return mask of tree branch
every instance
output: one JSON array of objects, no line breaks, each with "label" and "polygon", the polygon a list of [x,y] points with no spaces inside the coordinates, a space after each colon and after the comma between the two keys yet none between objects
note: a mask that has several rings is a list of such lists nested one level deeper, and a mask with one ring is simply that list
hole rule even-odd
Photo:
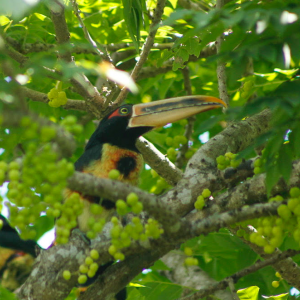
[{"label": "tree branch", "polygon": [[[151,49],[154,43],[155,36],[158,29],[158,25],[161,20],[166,2],[166,0],[158,0],[157,3],[152,23],[150,26],[149,34],[142,48],[142,51],[138,61],[135,66],[131,74],[131,76],[133,80],[137,80],[139,74],[141,70],[143,65],[146,61],[150,52]],[[119,106],[124,100],[128,94],[128,90],[125,88],[123,88],[114,102],[112,106],[115,107]]]},{"label": "tree branch", "polygon": [[170,160],[157,149],[156,149],[154,145],[141,136],[136,144],[137,148],[142,154],[146,163],[152,168],[172,186],[176,185],[178,181],[182,178],[182,174],[181,170],[176,167]]},{"label": "tree branch", "polygon": [[[25,97],[27,97],[34,101],[42,102],[47,104],[49,101],[47,94],[43,93],[30,89],[26,87],[20,87]],[[68,99],[67,104],[66,104],[63,106],[61,106],[65,109],[72,109],[81,111],[85,111],[87,110],[85,101],[81,100],[78,100]]]},{"label": "tree branch", "polygon": [[[218,86],[220,98],[229,106],[229,103],[230,99],[227,90],[227,81],[226,70],[226,66],[225,62],[224,62],[219,59],[217,63],[217,70]],[[217,54],[221,53],[221,49],[224,37],[223,38],[223,34],[222,34],[217,38],[216,42]],[[216,2],[216,6],[217,10],[222,8],[224,4],[224,0],[217,0]]]},{"label": "tree branch", "polygon": [[[189,161],[186,168],[183,179],[179,181],[175,189],[173,189],[166,193],[161,199],[164,203],[168,203],[169,208],[173,210],[178,214],[183,216],[192,210],[197,196],[201,193],[203,189],[207,188],[213,191],[219,191],[227,187],[226,182],[220,177],[219,172],[216,168],[216,158],[220,155],[229,152],[238,153],[253,143],[256,137],[268,131],[270,127],[269,123],[271,116],[271,110],[264,110],[264,111],[238,123],[230,126],[211,139],[199,149]],[[182,199],[179,201],[174,199]]]},{"label": "tree branch", "polygon": [[265,267],[284,260],[288,257],[293,256],[294,256],[300,253],[300,251],[294,250],[288,250],[281,253],[270,256],[270,257],[263,261],[258,261],[253,265],[242,270],[234,274],[215,284],[214,284],[207,288],[204,288],[190,296],[184,297],[180,299],[185,300],[196,300],[205,297],[214,293],[219,290],[224,290],[229,285],[229,281],[232,280],[236,282],[241,278],[247,275],[255,272]]}]

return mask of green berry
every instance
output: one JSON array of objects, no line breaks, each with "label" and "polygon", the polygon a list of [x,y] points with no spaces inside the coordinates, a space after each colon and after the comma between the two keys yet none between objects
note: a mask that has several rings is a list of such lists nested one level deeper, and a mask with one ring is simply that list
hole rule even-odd
[{"label": "green berry", "polygon": [[20,174],[19,170],[13,169],[9,171],[8,176],[10,180],[15,181],[19,180]]},{"label": "green berry", "polygon": [[298,198],[300,195],[300,189],[297,187],[293,187],[291,188],[289,193],[292,198]]},{"label": "green berry", "polygon": [[288,208],[292,211],[294,211],[294,210],[299,203],[300,205],[300,199],[296,198],[293,198],[289,200],[287,204]]},{"label": "green berry", "polygon": [[112,245],[111,245],[108,250],[109,254],[113,256],[114,256],[117,251],[117,250],[116,246]]},{"label": "green berry", "polygon": [[217,168],[220,170],[225,170],[226,169],[226,165],[221,164],[217,164]]},{"label": "green berry", "polygon": [[253,172],[255,173],[253,174],[260,174],[262,171],[263,170],[259,167],[255,167]]},{"label": "green berry", "polygon": [[254,167],[262,167],[262,159],[259,158],[255,160],[254,163]]},{"label": "green berry", "polygon": [[225,157],[222,155],[221,155],[217,157],[216,160],[217,164],[220,164],[225,165],[226,161]]},{"label": "green berry", "polygon": [[46,142],[50,141],[56,136],[56,132],[55,128],[54,128],[50,126],[45,126],[41,128],[40,133],[40,138],[42,142]]},{"label": "green berry", "polygon": [[268,254],[272,254],[275,250],[275,249],[276,248],[271,245],[268,244],[264,246],[264,252]]},{"label": "green berry", "polygon": [[114,255],[114,259],[117,260],[123,261],[125,258],[124,254],[120,252],[116,252]]},{"label": "green berry", "polygon": [[99,265],[95,262],[91,264],[89,270],[92,272],[96,273],[99,267]]},{"label": "green berry", "polygon": [[118,225],[119,221],[117,217],[115,216],[114,215],[111,219],[111,221],[114,225]]},{"label": "green berry", "polygon": [[193,250],[189,247],[185,247],[184,250],[185,255],[190,256],[194,255],[193,254]]},{"label": "green berry", "polygon": [[283,204],[284,205],[280,205],[277,209],[278,214],[282,219],[286,220],[286,221],[290,219],[291,215],[291,211],[289,210],[288,206]]},{"label": "green berry", "polygon": [[127,206],[126,202],[123,200],[120,199],[116,201],[116,208],[122,211],[126,211],[128,207]]},{"label": "green berry", "polygon": [[137,195],[138,194],[136,194],[132,192],[133,193],[128,194],[127,198],[126,198],[128,205],[133,206],[137,204],[139,199]]},{"label": "green berry", "polygon": [[115,180],[117,180],[119,178],[120,174],[120,172],[118,170],[114,169],[110,171],[108,175],[110,179]]},{"label": "green berry", "polygon": [[278,288],[279,286],[279,281],[272,281],[272,285],[274,288]]},{"label": "green berry", "polygon": [[111,237],[115,239],[119,237],[121,232],[121,228],[118,226],[114,226],[111,230]]},{"label": "green berry", "polygon": [[96,249],[92,249],[90,252],[90,257],[95,260],[97,260],[99,258],[99,254],[97,250]]},{"label": "green berry", "polygon": [[185,260],[185,265],[188,266],[193,266],[198,265],[198,260],[192,257],[187,257]]},{"label": "green berry", "polygon": [[80,275],[78,278],[78,283],[81,284],[82,284],[86,283],[87,279],[87,276],[85,275]]},{"label": "green berry", "polygon": [[71,275],[70,271],[66,270],[64,270],[63,273],[63,278],[66,280],[70,280],[71,276]]},{"label": "green berry", "polygon": [[207,198],[211,196],[211,191],[208,189],[204,189],[202,192],[202,196],[205,198]]},{"label": "green berry", "polygon": [[137,202],[133,207],[132,205],[132,212],[136,214],[138,214],[142,212],[143,208],[143,204],[141,202]]},{"label": "green berry", "polygon": [[278,272],[276,272],[275,275],[276,277],[281,278],[282,277],[280,273]]},{"label": "green berry", "polygon": [[87,265],[91,265],[93,263],[93,259],[89,256],[87,256],[85,260],[85,264]]},{"label": "green berry", "polygon": [[205,201],[203,196],[201,195],[197,197],[197,200],[194,205],[197,210],[202,210],[205,205]]},{"label": "green berry", "polygon": [[85,274],[86,273],[87,273],[89,269],[87,265],[83,264],[81,266],[80,264],[79,270],[80,272]]}]

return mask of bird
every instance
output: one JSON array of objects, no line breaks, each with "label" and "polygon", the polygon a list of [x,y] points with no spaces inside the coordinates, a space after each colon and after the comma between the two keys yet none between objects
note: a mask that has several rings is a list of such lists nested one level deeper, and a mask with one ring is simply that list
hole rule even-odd
[{"label": "bird", "polygon": [[[163,126],[205,111],[221,107],[227,107],[225,102],[217,98],[210,96],[185,96],[132,105],[130,104],[125,104],[115,109],[103,118],[85,146],[84,152],[75,163],[75,170],[84,173],[88,173],[100,178],[108,178],[110,170],[117,169],[120,173],[119,180],[134,185],[138,185],[139,175],[143,167],[143,158],[136,146],[136,142],[139,137],[155,128]],[[84,195],[80,195],[84,205],[83,213],[78,218],[78,227],[85,234],[88,230],[89,207],[93,203],[101,204],[110,217],[115,208],[115,203],[107,199],[103,199],[96,196]],[[78,191],[67,190],[64,196],[69,196],[73,193]],[[118,299],[125,299],[123,293],[123,298]]]},{"label": "bird", "polygon": [[22,284],[30,274],[34,260],[37,256],[37,251],[36,251],[39,247],[35,240],[25,240],[21,239],[18,233],[15,229],[10,226],[8,220],[4,216],[0,214],[0,223],[2,224],[0,227],[0,279],[1,285],[5,287],[10,290],[14,290]]}]

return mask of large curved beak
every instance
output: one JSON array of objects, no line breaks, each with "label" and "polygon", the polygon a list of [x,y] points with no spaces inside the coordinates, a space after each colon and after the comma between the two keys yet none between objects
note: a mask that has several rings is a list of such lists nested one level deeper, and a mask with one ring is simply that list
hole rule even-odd
[{"label": "large curved beak", "polygon": [[196,114],[209,110],[221,107],[227,107],[225,102],[217,98],[209,96],[204,96],[198,95],[196,96],[188,96],[173,98],[146,103],[133,105],[131,118],[129,122],[128,127],[161,127],[169,123],[172,123],[182,119],[187,118]]}]

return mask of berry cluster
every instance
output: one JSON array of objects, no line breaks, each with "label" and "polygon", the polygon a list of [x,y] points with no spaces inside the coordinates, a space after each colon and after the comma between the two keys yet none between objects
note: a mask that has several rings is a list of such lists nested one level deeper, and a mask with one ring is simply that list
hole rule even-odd
[{"label": "berry cluster", "polygon": [[237,154],[234,154],[230,152],[228,152],[224,155],[221,155],[217,157],[216,161],[217,163],[217,167],[219,170],[223,170],[229,167],[237,168],[240,164],[242,161],[242,159],[237,159]]},{"label": "berry cluster", "polygon": [[184,250],[185,255],[188,256],[185,260],[185,262],[184,262],[186,266],[194,266],[198,265],[198,260],[196,258],[192,257],[193,253],[193,250],[189,247],[185,247]]},{"label": "berry cluster", "polygon": [[76,117],[72,115],[69,115],[65,117],[60,123],[61,126],[65,128],[64,129],[68,131],[76,136],[78,136],[82,133],[83,129],[82,125],[77,123],[77,119]]},{"label": "berry cluster", "polygon": [[48,101],[49,106],[56,108],[62,106],[66,104],[68,99],[67,98],[66,94],[63,90],[62,92],[62,82],[58,81],[58,82],[55,88],[53,88],[49,91],[47,95],[49,99],[49,103]]},{"label": "berry cluster", "polygon": [[[93,278],[96,274],[97,271],[99,267],[98,263],[97,263],[94,261],[99,259],[99,254],[97,250],[96,249],[92,249],[90,252],[90,255],[85,258],[85,262],[79,266],[79,271],[81,274],[78,278],[78,283],[81,284],[85,284],[88,278]],[[69,280],[70,279],[69,275],[69,271],[65,270],[63,276],[66,280]]]},{"label": "berry cluster", "polygon": [[103,230],[103,228],[106,223],[106,220],[103,216],[101,219],[101,215],[103,211],[103,209],[101,205],[94,203],[93,205],[92,203],[89,209],[90,210],[89,214],[91,215],[88,220],[87,224],[89,229],[86,234],[86,236],[90,239],[94,239],[97,235],[99,233]]},{"label": "berry cluster", "polygon": [[[148,219],[147,223],[143,226],[141,219],[136,216],[132,218],[131,222],[124,227],[121,226],[118,218],[114,216],[111,220],[113,226],[111,230],[111,245],[109,248],[109,253],[113,256],[115,260],[124,260],[125,258],[124,254],[121,251],[122,249],[130,246],[132,240],[137,240],[144,241],[149,238],[158,239],[163,232],[163,230],[160,225],[157,221],[150,218]],[[126,202],[123,200],[116,201],[117,213],[122,216],[126,214],[131,211],[135,214],[141,213],[143,209],[142,203],[138,201],[138,197],[135,193],[131,193],[126,197]]]},{"label": "berry cluster", "polygon": [[272,281],[272,285],[274,288],[278,288],[280,283],[280,281],[284,280],[283,279],[280,273],[278,272],[276,272],[275,275],[279,280],[277,281]]},{"label": "berry cluster", "polygon": [[[11,201],[8,205],[10,212],[10,220],[12,226],[16,226],[21,233],[21,237],[25,239],[34,239],[36,235],[33,225],[35,224],[41,213],[46,211],[47,208],[52,210],[52,216],[57,217],[61,214],[62,204],[62,192],[66,185],[66,180],[74,171],[74,167],[72,163],[68,163],[65,159],[58,160],[57,154],[52,148],[50,142],[56,135],[56,131],[54,127],[46,126],[39,128],[38,124],[34,122],[28,117],[24,117],[20,122],[21,128],[24,132],[22,144],[25,152],[21,163],[14,161],[8,164],[2,161],[0,165],[0,175],[2,183],[6,175],[9,180],[7,197]],[[37,145],[41,146],[38,150]]]},{"label": "berry cluster", "polygon": [[208,189],[204,189],[202,192],[202,194],[198,196],[196,202],[195,201],[194,205],[197,210],[202,210],[205,205],[205,198],[209,198],[211,195],[211,191]]},{"label": "berry cluster", "polygon": [[[282,243],[286,232],[291,234],[296,242],[300,244],[300,229],[299,231],[300,223],[300,189],[296,187],[292,187],[290,191],[290,197],[287,202],[287,204],[281,204],[277,210],[278,216],[273,216],[265,217],[253,220],[254,221],[250,223],[256,228],[256,232],[250,233],[249,240],[253,243],[259,246],[264,247],[264,251],[269,254],[273,253],[276,247],[279,247]],[[278,195],[277,196],[269,199],[269,202],[278,201],[282,202],[284,200],[282,196]]]},{"label": "berry cluster", "polygon": [[151,187],[150,192],[158,195],[159,194],[163,193],[162,192],[170,187],[169,185],[164,178],[160,177],[154,169],[151,169],[150,171],[153,178],[156,178],[156,183],[155,185]]},{"label": "berry cluster", "polygon": [[259,174],[264,172],[265,158],[264,160],[261,156],[260,158],[257,158],[254,162],[254,174]]}]

